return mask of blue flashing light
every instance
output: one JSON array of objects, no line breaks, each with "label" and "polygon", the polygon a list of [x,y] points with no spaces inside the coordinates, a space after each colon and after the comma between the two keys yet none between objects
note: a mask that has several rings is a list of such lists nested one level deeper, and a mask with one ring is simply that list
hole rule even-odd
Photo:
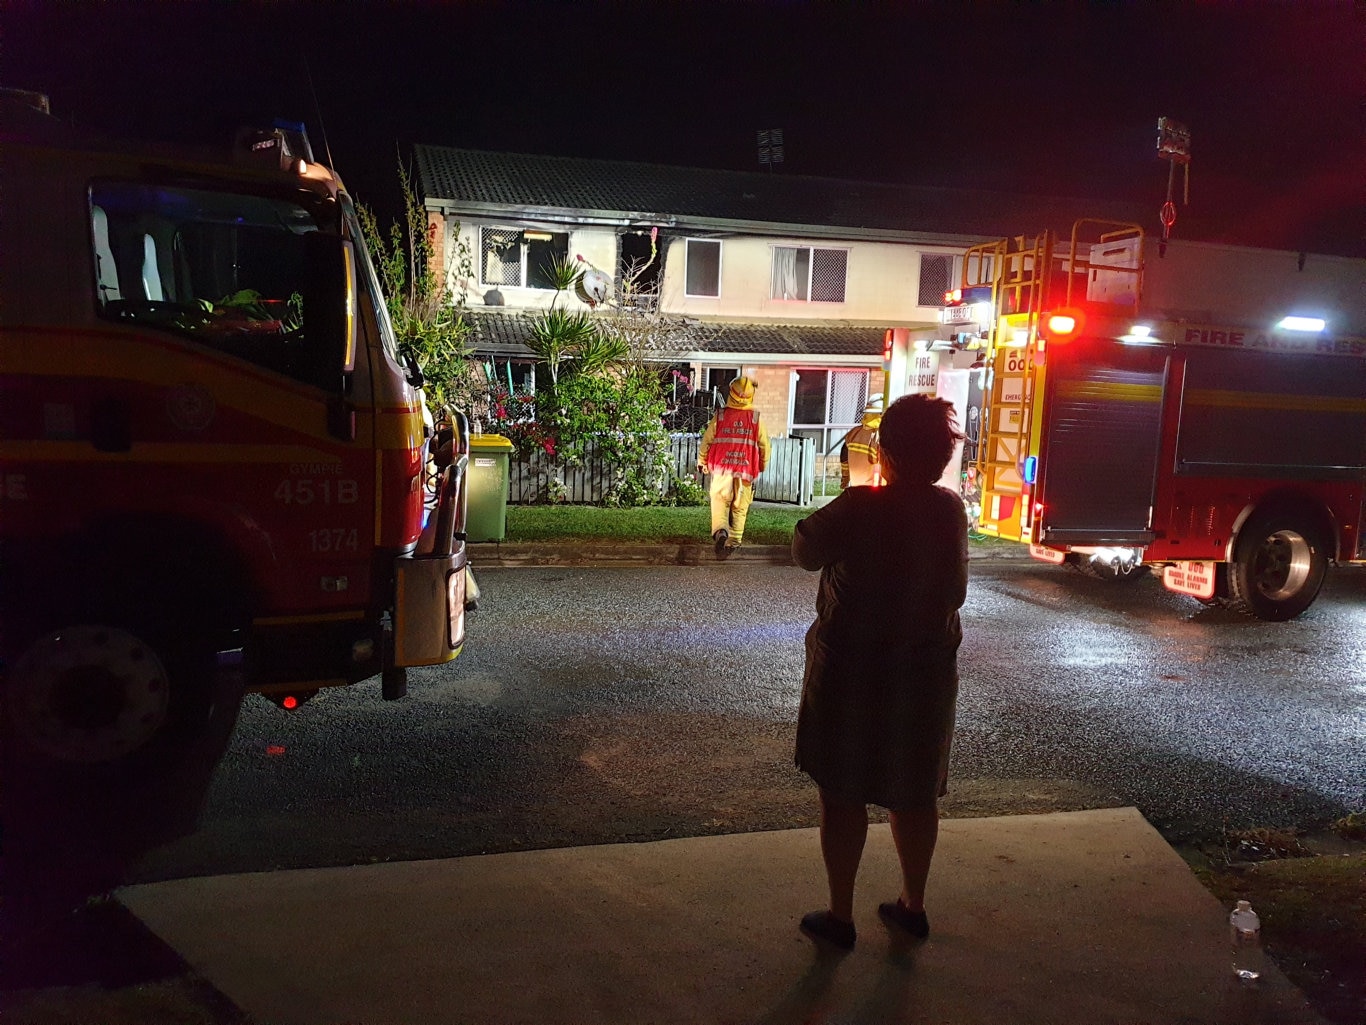
[{"label": "blue flashing light", "polygon": [[1023,476],[1024,482],[1031,485],[1035,483],[1037,468],[1037,456],[1030,456],[1025,459],[1023,469]]}]

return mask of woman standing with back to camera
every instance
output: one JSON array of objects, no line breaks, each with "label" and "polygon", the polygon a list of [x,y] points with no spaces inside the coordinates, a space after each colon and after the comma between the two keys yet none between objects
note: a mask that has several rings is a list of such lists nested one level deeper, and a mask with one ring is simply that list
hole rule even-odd
[{"label": "woman standing with back to camera", "polygon": [[846,951],[854,946],[853,898],[855,879],[867,833],[869,803],[887,808],[902,875],[901,894],[878,907],[879,915],[889,926],[922,940],[929,932],[923,896],[938,833],[938,799],[945,794],[958,684],[956,656],[962,637],[958,611],[965,599],[967,582],[967,521],[960,497],[936,484],[961,438],[950,402],[916,394],[896,400],[883,415],[879,438],[885,487],[853,487],[796,525],[793,559],[806,570],[821,570],[815,621],[806,635],[806,664],[797,733],[796,764],[820,786],[820,840],[829,888],[829,908],[806,914],[800,928],[810,936]]}]

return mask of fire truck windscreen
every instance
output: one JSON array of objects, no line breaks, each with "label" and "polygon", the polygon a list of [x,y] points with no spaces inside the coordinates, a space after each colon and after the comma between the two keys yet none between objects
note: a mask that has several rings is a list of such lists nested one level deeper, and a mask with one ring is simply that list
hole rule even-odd
[{"label": "fire truck windscreen", "polygon": [[309,235],[329,228],[316,213],[295,201],[254,195],[133,183],[103,182],[91,187],[90,208],[99,315],[115,321],[192,336],[200,342],[305,381],[313,371],[304,355],[305,297],[309,292]]}]

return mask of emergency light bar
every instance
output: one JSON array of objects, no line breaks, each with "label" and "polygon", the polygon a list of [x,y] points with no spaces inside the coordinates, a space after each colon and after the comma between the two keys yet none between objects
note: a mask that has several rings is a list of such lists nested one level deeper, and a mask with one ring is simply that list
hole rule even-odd
[{"label": "emergency light bar", "polygon": [[244,127],[237,132],[233,147],[234,157],[238,163],[278,168],[279,170],[303,174],[314,160],[305,125],[301,122],[291,122],[277,119],[270,128]]},{"label": "emergency light bar", "polygon": [[990,323],[993,311],[991,300],[991,286],[985,285],[950,290],[944,293],[944,306],[940,308],[939,320],[941,324],[952,325],[981,325]]},{"label": "emergency light bar", "polygon": [[1296,316],[1286,316],[1277,325],[1279,329],[1291,331],[1322,332],[1326,326],[1326,321],[1320,318]]}]

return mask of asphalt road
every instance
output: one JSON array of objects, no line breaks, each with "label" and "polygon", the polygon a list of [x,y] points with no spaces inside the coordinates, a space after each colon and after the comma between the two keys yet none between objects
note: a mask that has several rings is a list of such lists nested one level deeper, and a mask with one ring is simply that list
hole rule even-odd
[{"label": "asphalt road", "polygon": [[[733,562],[699,567],[488,569],[479,575],[485,598],[470,622],[467,651],[451,666],[414,672],[406,701],[382,703],[377,681],[321,695],[291,714],[249,697],[210,789],[200,830],[142,857],[130,875],[139,882],[186,875],[356,863],[815,825],[815,789],[792,765],[791,751],[802,666],[802,638],[813,614],[816,577],[795,568]],[[1366,573],[1341,569],[1309,613],[1288,624],[1262,624],[1168,593],[1153,579],[1113,585],[1035,563],[974,563],[965,620],[959,716],[946,816],[1006,814],[1134,804],[1174,843],[1217,838],[1224,827],[1322,824],[1366,802]]]}]

